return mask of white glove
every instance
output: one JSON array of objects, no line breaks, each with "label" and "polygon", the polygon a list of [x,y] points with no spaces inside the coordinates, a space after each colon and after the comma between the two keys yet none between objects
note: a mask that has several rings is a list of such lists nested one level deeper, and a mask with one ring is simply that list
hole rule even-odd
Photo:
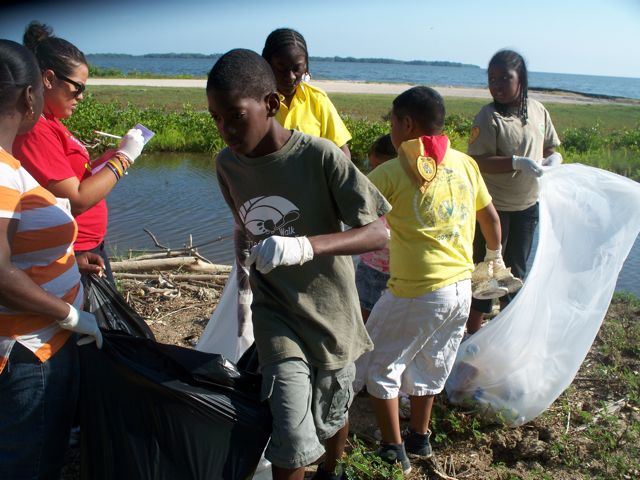
[{"label": "white glove", "polygon": [[522,171],[527,174],[537,177],[541,177],[543,174],[543,170],[539,164],[535,161],[527,157],[512,155],[512,168],[517,171]]},{"label": "white glove", "polygon": [[70,309],[68,316],[64,319],[57,322],[60,327],[75,332],[90,336],[81,338],[78,342],[78,345],[83,345],[95,341],[98,349],[102,348],[103,340],[101,332],[98,327],[95,315],[91,313],[83,311],[79,311],[71,305],[69,305]]},{"label": "white glove", "polygon": [[251,289],[238,292],[237,319],[238,325],[237,336],[240,337],[244,336],[246,331],[252,324],[252,318],[251,305],[253,297]]},{"label": "white glove", "polygon": [[138,129],[130,129],[121,139],[118,147],[117,152],[124,155],[132,165],[141,153],[145,144],[142,132]]},{"label": "white glove", "polygon": [[245,262],[246,267],[255,263],[256,269],[264,274],[268,273],[276,267],[281,266],[301,265],[313,258],[313,249],[307,237],[294,237],[272,236],[261,241],[251,249],[251,253]]},{"label": "white glove", "polygon": [[542,164],[544,166],[548,166],[550,167],[557,166],[563,163],[563,159],[562,155],[558,152],[555,152],[543,159]]}]

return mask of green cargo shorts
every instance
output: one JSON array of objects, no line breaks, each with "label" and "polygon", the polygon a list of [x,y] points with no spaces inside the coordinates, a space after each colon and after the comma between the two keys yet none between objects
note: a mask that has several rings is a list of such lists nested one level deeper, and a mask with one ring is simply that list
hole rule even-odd
[{"label": "green cargo shorts", "polygon": [[355,375],[355,365],[352,363],[342,369],[334,370],[321,370],[310,365],[300,358],[287,358],[261,367],[262,379],[262,400],[268,400],[273,418],[273,428],[272,435],[264,456],[275,465],[284,468],[296,468],[308,465],[318,459],[325,451],[321,442],[335,435],[347,422],[349,408],[353,399],[352,385]]}]

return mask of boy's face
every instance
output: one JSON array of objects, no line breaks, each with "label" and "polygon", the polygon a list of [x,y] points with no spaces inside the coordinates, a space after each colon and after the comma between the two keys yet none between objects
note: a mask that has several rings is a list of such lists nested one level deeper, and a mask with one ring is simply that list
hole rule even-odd
[{"label": "boy's face", "polygon": [[277,105],[274,111],[272,103],[275,94],[268,94],[262,101],[249,97],[243,96],[238,92],[221,91],[213,89],[207,92],[209,112],[221,136],[230,149],[235,153],[247,156],[262,156],[259,147],[270,128],[277,109]]}]

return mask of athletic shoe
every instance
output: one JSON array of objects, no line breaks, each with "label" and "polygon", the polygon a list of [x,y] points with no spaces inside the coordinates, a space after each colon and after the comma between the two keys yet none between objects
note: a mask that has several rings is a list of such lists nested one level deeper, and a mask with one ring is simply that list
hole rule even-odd
[{"label": "athletic shoe", "polygon": [[404,475],[411,472],[411,465],[405,450],[404,444],[388,444],[382,443],[376,453],[383,461],[391,464],[400,463]]},{"label": "athletic shoe", "polygon": [[403,438],[406,452],[415,455],[425,458],[429,458],[433,455],[432,448],[430,444],[430,439],[431,431],[429,431],[425,434],[421,434],[408,429],[403,432]]}]

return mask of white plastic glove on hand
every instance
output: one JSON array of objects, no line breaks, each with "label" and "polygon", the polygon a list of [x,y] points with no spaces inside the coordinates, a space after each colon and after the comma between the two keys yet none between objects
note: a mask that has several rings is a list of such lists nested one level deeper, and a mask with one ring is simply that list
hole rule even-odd
[{"label": "white plastic glove on hand", "polygon": [[501,254],[501,245],[496,250],[492,250],[486,247],[486,252],[484,260],[485,262],[489,262],[489,261],[493,262],[493,270],[499,270],[506,267],[503,258]]},{"label": "white plastic glove on hand", "polygon": [[118,147],[117,152],[124,155],[132,165],[142,152],[145,143],[142,133],[139,129],[130,129],[121,139]]},{"label": "white plastic glove on hand", "polygon": [[253,299],[252,290],[246,290],[238,291],[238,302],[237,309],[238,307],[237,317],[238,327],[237,332],[237,336],[240,337],[244,336],[245,332],[252,324],[252,319],[251,304]]},{"label": "white plastic glove on hand", "polygon": [[313,258],[313,249],[307,237],[294,237],[272,236],[261,241],[251,249],[251,253],[245,262],[246,267],[255,263],[256,269],[264,274],[268,273],[276,267],[281,266],[301,265]]},{"label": "white plastic glove on hand", "polygon": [[512,168],[517,171],[521,171],[529,175],[537,177],[541,177],[543,174],[543,170],[539,164],[535,161],[527,157],[512,155]]},{"label": "white plastic glove on hand", "polygon": [[562,155],[558,152],[554,152],[547,157],[543,159],[542,164],[543,166],[554,167],[552,166],[557,166],[563,163],[563,159]]},{"label": "white plastic glove on hand", "polygon": [[57,322],[60,327],[80,334],[89,335],[82,338],[77,342],[80,346],[95,341],[98,349],[102,348],[103,340],[102,335],[97,323],[95,315],[91,313],[83,311],[79,311],[71,305],[69,305],[70,309],[68,316],[64,319]]}]

